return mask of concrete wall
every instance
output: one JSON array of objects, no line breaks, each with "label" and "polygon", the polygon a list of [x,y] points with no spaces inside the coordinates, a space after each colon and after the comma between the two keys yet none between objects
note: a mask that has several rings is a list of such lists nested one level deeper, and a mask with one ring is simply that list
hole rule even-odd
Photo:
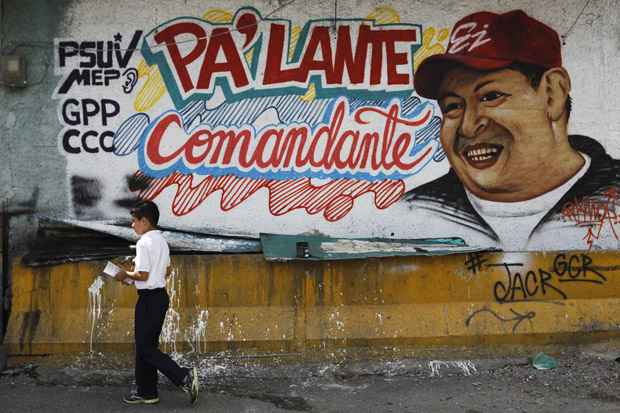
[{"label": "concrete wall", "polygon": [[[567,133],[589,135],[614,158],[620,154],[615,110],[620,94],[616,93],[618,10],[614,1],[590,1],[586,10],[579,1],[513,2],[487,1],[469,2],[443,1],[425,4],[338,1],[338,32],[334,31],[334,6],[318,7],[312,2],[209,2],[136,2],[128,4],[94,1],[47,2],[3,0],[2,50],[26,56],[30,86],[20,89],[1,87],[4,154],[0,188],[12,208],[87,222],[127,218],[127,209],[138,197],[155,199],[162,211],[162,224],[172,228],[204,233],[257,237],[260,232],[296,234],[315,230],[332,236],[402,238],[461,236],[471,245],[493,246],[508,250],[617,249],[616,223],[604,211],[615,211],[617,161],[595,155],[591,167],[604,170],[595,178],[580,179],[564,199],[554,203],[538,226],[521,224],[516,218],[537,208],[538,196],[571,177],[584,161],[577,153],[551,148],[548,134],[564,125],[537,125],[532,110],[522,105],[508,110],[525,125],[495,123],[509,131],[495,166],[475,169],[474,174],[492,173],[484,183],[466,179],[467,165],[456,173],[467,189],[487,200],[511,201],[496,208],[505,214],[494,223],[478,216],[481,206],[471,206],[460,181],[434,181],[459,163],[457,154],[439,132],[441,111],[435,100],[422,98],[413,89],[414,72],[428,56],[448,51],[450,37],[462,47],[475,33],[450,32],[458,18],[478,11],[505,12],[519,7],[546,24],[565,41],[560,47],[574,105]],[[28,214],[14,218],[12,245],[20,250],[37,224]],[[337,61],[353,50],[360,50],[359,60],[332,71],[329,53]],[[304,150],[284,138],[307,134]],[[384,43],[364,43],[372,33],[387,37]],[[278,148],[290,150],[291,162],[277,158]],[[567,147],[565,130],[552,138]],[[520,30],[518,26],[498,26],[504,34]],[[590,153],[591,141],[586,141],[580,151]]]},{"label": "concrete wall", "polygon": [[[175,257],[176,274],[169,287],[176,296],[166,341],[208,350],[238,347],[300,352],[330,343],[469,344],[577,339],[587,331],[600,336],[616,331],[618,287],[614,281],[619,235],[616,207],[620,185],[617,70],[620,14],[617,1],[546,1],[406,2],[339,1],[335,16],[332,2],[317,2],[163,1],[44,1],[2,0],[1,53],[23,55],[28,63],[28,85],[22,89],[0,85],[0,163],[0,198],[9,208],[13,304],[6,342],[13,353],[40,353],[81,349],[95,345],[130,345],[132,290],[96,282],[101,263],[29,268],[20,265],[19,256],[37,235],[37,216],[51,216],[87,226],[126,219],[128,208],[139,198],[153,199],[161,208],[163,225],[184,232],[257,238],[260,232],[384,238],[462,237],[470,246],[497,247],[510,252],[479,256],[387,259],[328,263],[266,263],[260,254]],[[435,99],[423,97],[412,88],[416,71],[426,58],[465,46],[472,52],[489,43],[485,26],[453,26],[462,17],[481,10],[502,13],[519,8],[550,27],[561,39],[562,70],[551,71],[540,89],[514,86],[525,80],[519,75],[503,86],[503,99],[487,107],[488,95],[471,100],[448,123]],[[468,119],[483,119],[491,133],[478,137],[494,155],[459,153],[452,141]],[[315,157],[294,163],[278,160],[276,146],[301,130],[308,134],[305,148]],[[345,70],[332,70],[330,65],[362,43],[369,32],[380,37]],[[498,25],[501,34],[521,33],[524,25]],[[357,163],[374,143],[375,162]],[[570,93],[574,105],[569,120],[563,105]],[[496,204],[476,204],[464,190]],[[220,158],[212,156],[222,135]],[[569,178],[569,188],[551,191]],[[490,156],[489,166],[475,156]],[[496,218],[481,218],[485,210]]]},{"label": "concrete wall", "polygon": [[26,57],[30,85],[25,89],[0,86],[0,124],[2,128],[0,139],[4,149],[0,155],[0,195],[10,210],[18,212],[12,216],[11,247],[23,251],[26,241],[34,236],[36,228],[35,212],[52,215],[66,213],[69,207],[66,183],[67,174],[65,157],[58,152],[55,138],[58,128],[56,110],[50,99],[50,94],[56,83],[53,73],[54,50],[50,41],[62,31],[61,24],[67,3],[33,1],[3,1],[2,32],[2,54],[15,53]]},{"label": "concrete wall", "polygon": [[[521,346],[557,343],[577,343],[618,336],[620,282],[616,278],[618,254],[598,253],[551,253],[545,254],[481,253],[446,257],[409,257],[327,262],[267,263],[260,254],[173,257],[173,272],[167,282],[171,303],[161,338],[162,344],[168,351],[207,353],[213,352],[294,354],[308,359],[338,357],[354,354],[397,354],[433,347],[454,348],[496,348],[503,343]],[[105,263],[95,262],[36,268],[14,266],[13,306],[5,343],[11,354],[40,354],[83,351],[130,351],[133,341],[133,310],[136,294],[133,288],[97,277]]]}]

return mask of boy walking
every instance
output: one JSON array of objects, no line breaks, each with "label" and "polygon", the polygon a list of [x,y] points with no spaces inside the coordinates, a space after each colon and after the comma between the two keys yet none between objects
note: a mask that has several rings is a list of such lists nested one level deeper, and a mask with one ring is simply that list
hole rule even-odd
[{"label": "boy walking", "polygon": [[166,354],[159,350],[158,343],[166,313],[169,307],[169,298],[165,286],[170,260],[168,244],[157,227],[159,211],[155,203],[148,201],[138,203],[131,211],[133,229],[140,237],[136,245],[136,254],[134,271],[121,271],[116,278],[120,282],[128,278],[132,280],[138,292],[138,299],[135,309],[135,379],[138,390],[122,398],[124,403],[131,404],[154,404],[159,402],[157,386],[158,380],[158,371],[160,371],[176,385],[189,394],[191,404],[196,402],[199,390],[199,384],[196,367],[189,369],[181,367]]}]

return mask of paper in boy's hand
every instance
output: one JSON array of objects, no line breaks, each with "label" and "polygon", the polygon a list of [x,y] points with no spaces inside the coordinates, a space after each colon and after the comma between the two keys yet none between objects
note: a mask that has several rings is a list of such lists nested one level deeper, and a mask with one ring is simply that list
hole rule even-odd
[{"label": "paper in boy's hand", "polygon": [[[105,268],[103,269],[103,273],[114,278],[116,278],[117,274],[123,270],[115,264],[110,261],[107,261]],[[133,284],[133,280],[130,278],[126,278],[122,281],[127,284]]]},{"label": "paper in boy's hand", "polygon": [[116,276],[121,270],[122,269],[110,261],[107,261],[105,268],[103,270],[104,273],[112,277],[116,277]]}]

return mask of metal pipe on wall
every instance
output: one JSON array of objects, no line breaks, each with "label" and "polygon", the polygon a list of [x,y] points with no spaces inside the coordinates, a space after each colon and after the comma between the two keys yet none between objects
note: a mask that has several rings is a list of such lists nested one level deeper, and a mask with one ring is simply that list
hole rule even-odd
[{"label": "metal pipe on wall", "polygon": [[8,312],[5,311],[5,291],[7,290],[8,280],[9,257],[8,248],[9,231],[8,224],[9,218],[7,204],[6,199],[2,206],[2,210],[0,213],[0,228],[1,232],[0,241],[0,320],[0,372],[6,367],[7,356],[3,342],[6,329],[6,323]]}]

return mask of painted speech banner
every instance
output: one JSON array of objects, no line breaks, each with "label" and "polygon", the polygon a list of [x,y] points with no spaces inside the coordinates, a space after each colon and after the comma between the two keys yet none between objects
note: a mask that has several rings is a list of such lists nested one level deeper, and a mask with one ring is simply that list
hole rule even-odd
[{"label": "painted speech banner", "polygon": [[371,8],[357,16],[306,19],[277,17],[258,8],[210,9],[203,14],[155,16],[151,26],[132,27],[55,39],[56,100],[60,125],[57,148],[66,157],[73,218],[84,221],[123,218],[137,199],[153,199],[160,207],[164,227],[207,234],[258,237],[259,233],[318,234],[341,237],[376,237],[400,239],[462,237],[469,245],[509,250],[616,249],[618,244],[616,208],[619,165],[612,155],[620,149],[587,135],[567,132],[580,113],[572,108],[571,74],[562,53],[567,54],[557,30],[529,10],[487,10],[474,8],[455,18],[447,16],[431,21],[402,19],[397,5]]}]

